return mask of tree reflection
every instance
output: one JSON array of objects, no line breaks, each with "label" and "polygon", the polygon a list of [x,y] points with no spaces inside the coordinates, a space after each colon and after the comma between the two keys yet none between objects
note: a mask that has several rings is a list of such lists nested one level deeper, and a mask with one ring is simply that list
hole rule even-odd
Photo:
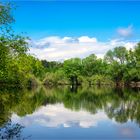
[{"label": "tree reflection", "polygon": [[45,103],[46,96],[42,89],[42,88],[37,89],[33,90],[26,90],[28,89],[23,90],[15,88],[0,88],[0,127],[4,124],[9,121],[13,112],[17,114],[19,116],[24,116],[28,114],[32,114],[35,110]]},{"label": "tree reflection", "polygon": [[19,124],[12,124],[12,122],[10,121],[8,121],[7,124],[6,124],[0,128],[0,139],[3,140],[13,140],[11,139],[17,140],[21,140],[25,138],[22,138],[21,134],[22,130],[24,127]]},{"label": "tree reflection", "polygon": [[[119,98],[117,99],[119,100],[113,100],[112,104],[110,106],[106,106],[105,110],[107,114],[110,118],[114,118],[117,122],[124,123],[128,121],[129,120],[134,121],[138,124],[140,125],[140,118],[139,120],[140,112],[140,104],[139,100],[140,96],[140,92],[138,90],[137,92],[129,89],[130,90],[123,90],[121,91],[123,95],[124,96],[119,96],[121,94],[118,94]],[[119,93],[118,91],[117,93]],[[119,90],[120,92],[120,89]]]},{"label": "tree reflection", "polygon": [[139,119],[140,113],[140,101],[139,103],[140,96],[140,92],[139,90],[127,89],[116,88],[114,89],[110,87],[92,87],[88,88],[78,87],[77,92],[76,92],[73,94],[71,94],[71,91],[66,89],[64,90],[58,89],[60,88],[54,89],[46,89],[48,103],[52,103],[52,102],[48,102],[53,100],[53,104],[54,103],[59,102],[63,102],[64,106],[69,109],[77,111],[82,109],[83,110],[89,111],[89,112],[94,114],[101,110],[105,111],[106,113],[110,119],[114,119],[118,122],[123,123],[127,122],[129,120],[134,121],[138,124],[140,124],[140,117]]},{"label": "tree reflection", "polygon": [[89,112],[93,114],[97,113],[99,110],[103,110],[108,116],[110,119],[114,119],[118,122],[123,123],[127,122],[128,120],[135,121],[139,126],[140,124],[140,101],[139,103],[140,95],[140,91],[135,89],[115,89],[108,86],[109,87],[95,87],[97,86],[85,87],[80,86],[74,90],[70,88],[72,87],[66,86],[59,86],[61,87],[51,88],[40,87],[38,88],[33,90],[29,90],[25,89],[24,90],[16,89],[5,89],[5,88],[0,90],[0,127],[1,127],[9,121],[13,112],[17,114],[19,116],[26,116],[27,114],[31,114],[40,107],[47,104],[63,103],[66,108],[77,111],[81,110],[81,109]]}]

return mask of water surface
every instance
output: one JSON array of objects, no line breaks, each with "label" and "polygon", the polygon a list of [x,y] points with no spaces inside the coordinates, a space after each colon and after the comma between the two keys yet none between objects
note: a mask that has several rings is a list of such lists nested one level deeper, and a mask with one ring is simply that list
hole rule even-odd
[{"label": "water surface", "polygon": [[18,139],[41,140],[61,140],[66,139],[70,140],[99,139],[112,139],[116,140],[127,139],[140,139],[140,93],[139,89],[119,89],[107,87],[96,87],[81,87],[77,88],[69,87],[62,87],[52,88],[38,87],[37,89],[27,90],[28,89],[21,90],[13,88],[1,88],[0,93],[0,139]]}]

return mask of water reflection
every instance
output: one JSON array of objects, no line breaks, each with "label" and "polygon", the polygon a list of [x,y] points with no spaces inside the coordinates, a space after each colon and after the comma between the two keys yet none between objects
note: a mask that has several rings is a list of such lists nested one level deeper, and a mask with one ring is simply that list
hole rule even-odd
[{"label": "water reflection", "polygon": [[13,122],[22,124],[22,125],[26,126],[34,124],[38,123],[36,124],[42,125],[48,127],[61,127],[59,126],[66,127],[70,127],[75,126],[85,128],[94,127],[92,126],[97,126],[98,122],[108,120],[107,116],[103,112],[99,112],[94,115],[91,114],[91,113],[81,110],[77,112],[76,111],[72,111],[64,107],[63,104],[57,104],[53,105],[47,105],[42,107],[34,113],[31,115],[27,115],[26,117],[22,118],[21,118],[15,114],[13,114],[12,118]]},{"label": "water reflection", "polygon": [[3,140],[10,140],[14,139],[21,140],[26,138],[22,138],[21,134],[22,130],[24,127],[17,123],[14,124],[10,121],[8,121],[7,124],[3,125],[0,129],[0,139]]},{"label": "water reflection", "polygon": [[[101,127],[113,129],[117,128],[116,134],[117,133],[122,136],[133,137],[135,128],[140,125],[140,93],[139,89],[117,89],[109,87],[76,87],[72,88],[72,87],[61,86],[56,88],[50,88],[40,87],[36,89],[30,90],[26,89],[22,90],[11,88],[13,89],[1,88],[0,91],[0,126],[1,130],[7,126],[10,121],[12,121],[12,124],[18,124],[26,128],[21,127],[21,129],[26,129],[30,127],[34,127],[34,129],[38,128],[39,126],[51,128],[73,128],[77,127],[82,128],[96,128],[98,134],[97,127]],[[7,132],[3,131],[1,131],[1,135]],[[108,135],[112,135],[107,130]],[[126,125],[123,127],[121,126]]]}]

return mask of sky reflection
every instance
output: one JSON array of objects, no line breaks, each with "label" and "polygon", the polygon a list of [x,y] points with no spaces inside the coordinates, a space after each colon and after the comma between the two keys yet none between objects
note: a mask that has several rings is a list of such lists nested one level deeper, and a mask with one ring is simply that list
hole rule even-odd
[{"label": "sky reflection", "polygon": [[52,139],[67,139],[69,136],[69,139],[84,139],[85,135],[87,139],[113,139],[118,140],[125,139],[129,139],[129,140],[138,138],[139,136],[139,129],[136,125],[136,124],[129,120],[125,123],[119,123],[114,120],[115,119],[110,119],[103,110],[99,110],[97,113],[93,114],[89,112],[82,109],[82,108],[78,111],[74,111],[66,108],[62,103],[59,103],[55,104],[49,104],[45,106],[42,106],[32,114],[31,115],[27,115],[24,117],[19,117],[18,115],[14,114],[12,115],[11,119],[13,123],[18,123],[21,125],[25,126],[25,129],[23,135],[32,135],[31,139],[43,139],[43,140],[47,138]]},{"label": "sky reflection", "polygon": [[109,120],[107,116],[104,112],[99,112],[95,114],[94,115],[88,112],[82,110],[82,109],[79,111],[78,112],[70,110],[64,107],[63,104],[57,104],[53,105],[49,105],[43,106],[38,110],[31,115],[28,115],[24,117],[20,117],[15,114],[12,115],[12,121],[18,123],[22,124],[20,125],[28,126],[33,124],[37,124],[42,126],[51,127],[61,127],[59,126],[67,127],[78,126],[82,128],[86,128],[95,127],[97,126],[99,122]]}]

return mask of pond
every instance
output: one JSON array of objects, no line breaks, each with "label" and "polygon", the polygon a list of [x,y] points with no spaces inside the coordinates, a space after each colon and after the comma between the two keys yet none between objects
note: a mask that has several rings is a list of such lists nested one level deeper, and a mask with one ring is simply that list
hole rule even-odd
[{"label": "pond", "polygon": [[121,89],[108,87],[98,87],[94,86],[90,87],[75,87],[61,86],[53,88],[40,87],[33,89],[27,89],[21,90],[14,88],[0,88],[0,139],[10,140],[14,139],[23,140],[21,139],[38,140],[86,140],[111,139],[116,140],[133,139],[140,139],[140,89]]}]

